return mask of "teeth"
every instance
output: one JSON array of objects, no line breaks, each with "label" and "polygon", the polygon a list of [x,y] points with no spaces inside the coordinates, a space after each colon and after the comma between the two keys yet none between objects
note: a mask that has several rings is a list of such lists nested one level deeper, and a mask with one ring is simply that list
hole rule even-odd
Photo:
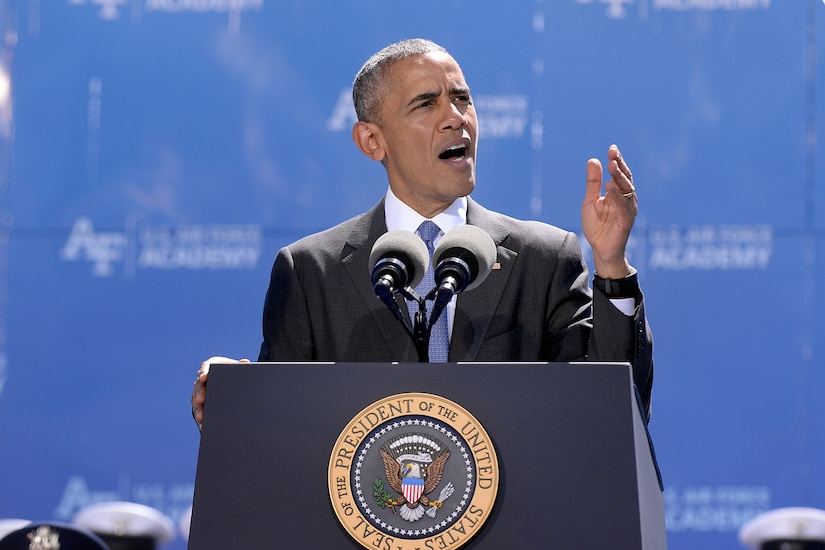
[{"label": "teeth", "polygon": [[449,147],[442,152],[439,156],[442,159],[461,159],[466,155],[467,149],[466,145],[464,143],[460,143]]}]

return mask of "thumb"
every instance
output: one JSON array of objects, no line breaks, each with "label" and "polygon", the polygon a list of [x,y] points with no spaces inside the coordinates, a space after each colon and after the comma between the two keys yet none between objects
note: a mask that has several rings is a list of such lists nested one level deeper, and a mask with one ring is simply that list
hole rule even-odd
[{"label": "thumb", "polygon": [[589,203],[597,201],[601,196],[601,192],[603,172],[601,162],[596,158],[592,158],[587,161],[586,170],[586,186],[584,203]]}]

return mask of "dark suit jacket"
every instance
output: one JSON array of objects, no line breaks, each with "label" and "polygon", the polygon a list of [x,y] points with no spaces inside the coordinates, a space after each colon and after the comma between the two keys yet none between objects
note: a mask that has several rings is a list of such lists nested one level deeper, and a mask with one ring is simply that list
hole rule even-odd
[{"label": "dark suit jacket", "polygon": [[[448,361],[627,361],[633,364],[634,378],[645,407],[649,408],[653,372],[651,336],[646,321],[640,292],[634,317],[622,314],[597,290],[594,297],[588,283],[588,274],[576,235],[541,222],[517,220],[488,210],[469,199],[466,222],[484,229],[496,243],[499,268],[493,270],[479,287],[458,295]],[[386,305],[375,296],[367,261],[374,243],[386,230],[383,200],[371,210],[323,232],[308,236],[280,250],[274,263],[263,313],[263,339],[259,361],[417,362],[418,356],[413,341]]]}]

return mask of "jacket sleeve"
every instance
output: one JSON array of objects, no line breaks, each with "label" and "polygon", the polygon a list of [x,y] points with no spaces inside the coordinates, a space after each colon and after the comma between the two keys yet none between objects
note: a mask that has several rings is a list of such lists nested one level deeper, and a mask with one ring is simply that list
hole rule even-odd
[{"label": "jacket sleeve", "polygon": [[652,335],[646,318],[643,294],[639,290],[635,310],[632,316],[619,311],[599,289],[593,289],[593,314],[592,329],[588,346],[588,361],[626,361],[632,364],[634,381],[639,393],[647,416],[649,419],[653,377],[653,344]]},{"label": "jacket sleeve", "polygon": [[314,359],[311,324],[308,307],[305,298],[305,294],[295,268],[294,260],[289,248],[285,247],[279,251],[272,268],[271,277],[264,304],[262,321],[263,339],[258,360],[262,362],[283,361],[305,361]]}]

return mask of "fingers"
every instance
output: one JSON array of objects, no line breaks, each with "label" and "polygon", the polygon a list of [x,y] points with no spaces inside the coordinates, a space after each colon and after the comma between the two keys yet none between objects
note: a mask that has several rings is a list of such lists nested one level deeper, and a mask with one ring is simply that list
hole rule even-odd
[{"label": "fingers", "polygon": [[206,387],[209,373],[210,365],[218,363],[235,363],[242,362],[249,363],[248,359],[237,360],[221,356],[213,356],[201,363],[197,372],[191,399],[192,411],[192,415],[199,429],[202,429],[206,392]]},{"label": "fingers", "polygon": [[200,367],[197,372],[196,378],[196,382],[200,382],[205,384],[208,378],[209,371],[211,363],[209,360],[201,363]]},{"label": "fingers", "polygon": [[202,429],[203,417],[203,408],[205,401],[205,383],[200,381],[200,376],[195,382],[191,400],[192,410],[192,415],[197,425],[199,430]]},{"label": "fingers", "polygon": [[635,216],[638,211],[638,198],[631,170],[625,160],[617,146],[614,144],[608,148],[608,165],[607,169],[611,179],[605,183],[606,197],[617,207],[622,210],[626,210],[631,216]]},{"label": "fingers", "polygon": [[[604,186],[608,194],[612,188],[625,199],[633,198],[635,191],[632,174],[617,145],[613,144],[608,148],[608,160],[607,171],[611,178]],[[587,161],[587,184],[585,200],[586,202],[598,199],[601,193],[603,170],[601,163],[597,158],[592,158]]]},{"label": "fingers", "polygon": [[[618,206],[627,206],[632,210],[637,207],[637,196],[630,169],[615,143],[608,149],[608,162],[607,169],[611,179],[604,183],[607,198]],[[603,170],[601,162],[596,158],[592,158],[587,161],[586,175],[587,179],[584,204],[595,204],[601,197]]]},{"label": "fingers", "polygon": [[608,171],[616,185],[618,192],[626,199],[635,199],[635,188],[631,171],[618,148],[615,144],[609,146],[608,155],[609,162],[608,167]]}]

